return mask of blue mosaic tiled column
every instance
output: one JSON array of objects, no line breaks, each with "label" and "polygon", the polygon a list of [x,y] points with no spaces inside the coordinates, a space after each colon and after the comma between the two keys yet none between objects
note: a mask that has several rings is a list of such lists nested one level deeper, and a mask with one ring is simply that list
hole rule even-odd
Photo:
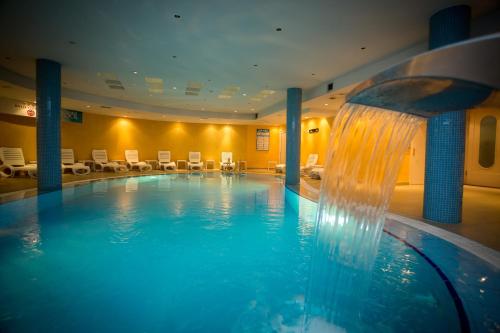
[{"label": "blue mosaic tiled column", "polygon": [[61,103],[61,67],[59,63],[50,60],[42,59],[37,59],[36,64],[36,89],[37,111],[37,162],[38,190],[41,192],[47,192],[61,189],[61,166],[60,143],[60,125]]},{"label": "blue mosaic tiled column", "polygon": [[302,88],[289,88],[287,91],[287,116],[286,114],[287,122],[286,145],[286,177],[285,181],[286,185],[298,185],[300,182],[300,157],[301,135],[301,118],[302,96]]},{"label": "blue mosaic tiled column", "polygon": [[[427,127],[426,160],[424,194],[423,217],[429,220],[446,223],[461,223],[465,144],[465,125],[466,117],[464,109],[440,114],[428,120]],[[446,8],[436,13],[430,18],[430,27],[429,48],[432,49],[467,39],[470,31],[470,7],[463,5]]]}]

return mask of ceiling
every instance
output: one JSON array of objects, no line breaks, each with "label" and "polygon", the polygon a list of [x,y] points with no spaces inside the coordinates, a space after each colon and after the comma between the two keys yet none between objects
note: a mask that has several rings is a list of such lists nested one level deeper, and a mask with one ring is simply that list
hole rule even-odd
[{"label": "ceiling", "polygon": [[[144,118],[149,113],[162,118],[181,117],[202,119],[205,113],[211,118],[248,120],[260,111],[284,101],[287,87],[312,88],[343,74],[426,39],[428,18],[436,11],[457,2],[448,0],[429,0],[411,1],[389,0],[369,1],[303,0],[243,1],[237,0],[159,1],[93,1],[15,1],[5,0],[0,3],[0,66],[22,76],[35,78],[35,58],[48,58],[62,63],[63,88],[73,96],[62,101],[77,108],[97,109],[103,97],[120,112],[143,112]],[[475,12],[485,11],[497,1],[471,1]],[[336,110],[330,103],[320,101],[313,109]],[[15,86],[1,92],[8,95],[15,90],[26,97],[30,93]]]}]

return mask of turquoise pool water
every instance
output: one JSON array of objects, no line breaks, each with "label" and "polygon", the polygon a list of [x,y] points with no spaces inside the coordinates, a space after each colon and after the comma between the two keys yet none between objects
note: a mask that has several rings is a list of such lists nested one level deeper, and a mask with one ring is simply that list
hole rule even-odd
[{"label": "turquoise pool water", "polygon": [[[305,296],[308,285],[316,205],[284,188],[282,179],[264,175],[230,176],[210,174],[150,176],[95,182],[40,196],[0,205],[0,332],[302,332]],[[384,332],[460,332],[460,318],[452,295],[436,269],[417,250],[425,237],[389,224],[390,232],[397,237],[414,237],[415,249],[387,233],[382,236],[368,292],[362,296],[363,308],[348,319],[356,322],[359,331]],[[495,310],[482,317],[468,308],[471,303],[464,302],[473,331],[493,329],[498,323]],[[479,278],[488,272],[485,289],[498,286],[498,277],[486,266],[477,272]],[[469,291],[460,289],[475,302],[481,302]],[[318,324],[315,329],[328,331],[332,326]],[[441,246],[434,239],[428,238],[429,246]],[[458,270],[453,279],[467,280]]]}]

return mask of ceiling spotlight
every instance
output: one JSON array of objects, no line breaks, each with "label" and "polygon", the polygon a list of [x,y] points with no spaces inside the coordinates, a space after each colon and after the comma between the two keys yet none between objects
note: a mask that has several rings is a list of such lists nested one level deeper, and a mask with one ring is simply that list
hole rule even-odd
[{"label": "ceiling spotlight", "polygon": [[275,29],[277,30],[275,31],[281,32],[282,30],[283,29],[279,27]]},{"label": "ceiling spotlight", "polygon": [[325,103],[324,106],[328,106],[328,103]]},{"label": "ceiling spotlight", "polygon": [[137,75],[139,73],[137,71],[133,71],[133,74]]},{"label": "ceiling spotlight", "polygon": [[84,106],[87,108],[88,108],[92,107],[89,105]]},{"label": "ceiling spotlight", "polygon": [[247,94],[245,93],[241,94],[244,96],[247,96]]},{"label": "ceiling spotlight", "polygon": [[174,14],[174,18],[179,19],[181,18],[181,16],[177,14]]},{"label": "ceiling spotlight", "polygon": [[239,110],[234,110],[235,113],[239,112],[237,111]]},{"label": "ceiling spotlight", "polygon": [[174,87],[171,88],[174,90],[178,89],[174,86]]},{"label": "ceiling spotlight", "polygon": [[256,109],[252,108],[249,110],[253,111]]}]

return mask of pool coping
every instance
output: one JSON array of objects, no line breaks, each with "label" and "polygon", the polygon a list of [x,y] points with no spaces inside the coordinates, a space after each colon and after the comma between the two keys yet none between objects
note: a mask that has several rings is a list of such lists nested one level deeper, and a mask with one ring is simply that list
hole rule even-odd
[{"label": "pool coping", "polygon": [[[386,211],[386,218],[410,227],[424,232],[446,241],[472,254],[493,266],[496,270],[500,270],[500,252],[490,248],[475,241],[449,231],[436,227],[425,222],[425,220],[418,220],[413,218],[407,217],[392,213]],[[295,187],[286,186],[300,196],[318,203],[318,199],[303,193]],[[319,195],[319,190],[306,183],[307,182],[301,183],[302,188],[303,187],[308,191]]]}]

